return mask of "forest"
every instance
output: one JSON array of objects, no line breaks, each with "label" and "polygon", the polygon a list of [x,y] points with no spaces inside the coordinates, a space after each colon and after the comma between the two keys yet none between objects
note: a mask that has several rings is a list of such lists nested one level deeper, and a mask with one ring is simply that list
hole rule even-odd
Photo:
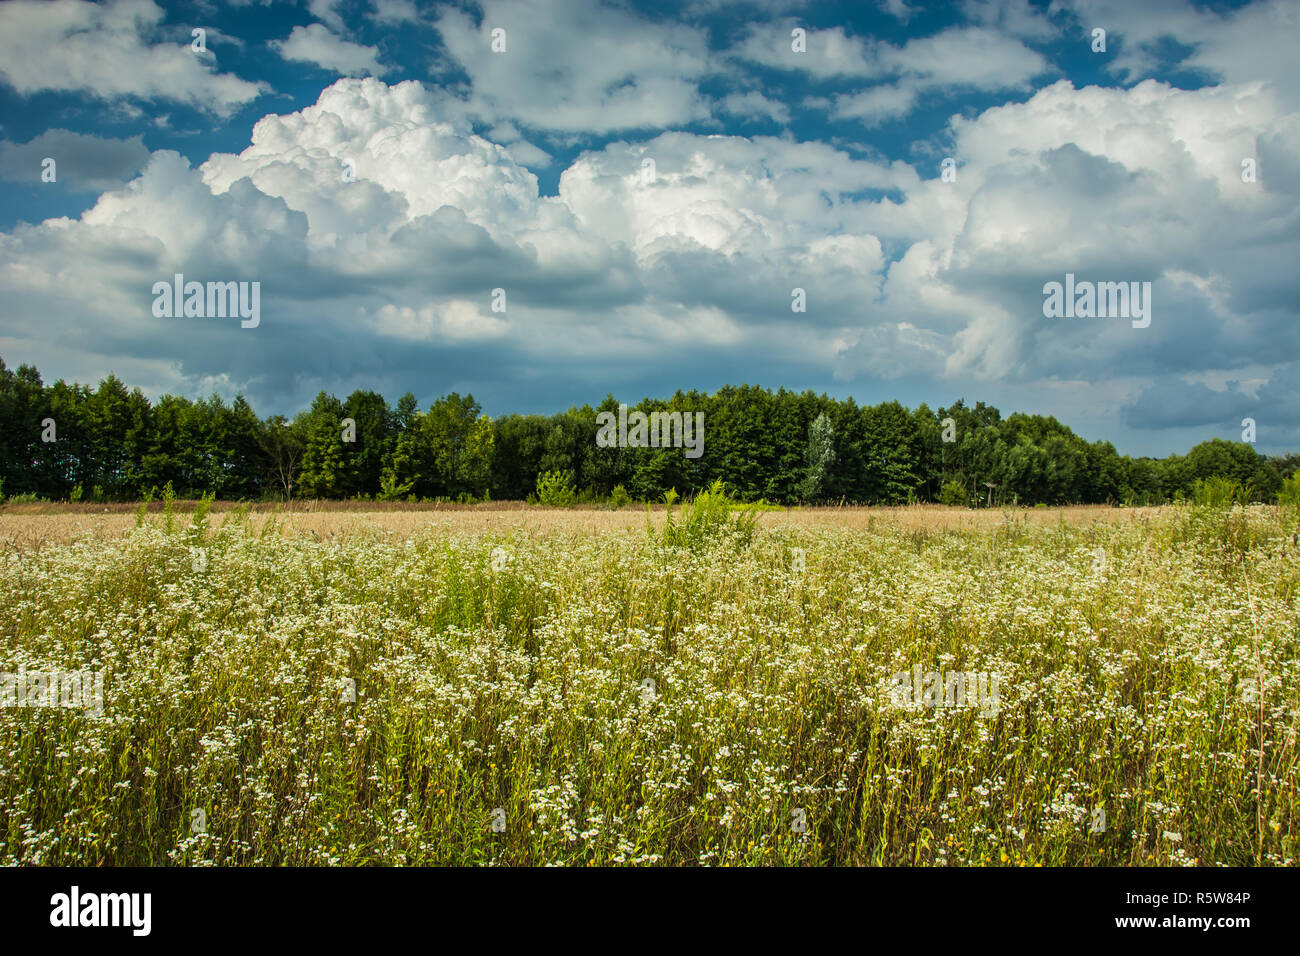
[{"label": "forest", "polygon": [[703,455],[688,458],[681,448],[599,447],[597,414],[619,408],[615,397],[554,414],[486,416],[472,395],[445,394],[423,410],[409,391],[392,405],[376,391],[358,390],[342,400],[323,391],[298,415],[260,417],[245,397],[195,399],[166,395],[153,402],[111,374],[94,387],[57,381],[47,386],[31,364],[11,370],[0,357],[0,494],[11,500],[130,501],[157,497],[168,485],[176,496],[244,500],[307,498],[427,501],[538,500],[548,504],[657,501],[672,490],[688,498],[719,480],[741,501],[777,504],[901,504],[916,502],[974,505],[1154,504],[1191,498],[1200,482],[1219,478],[1238,484],[1252,500],[1272,502],[1300,464],[1300,454],[1268,458],[1248,443],[1215,439],[1163,459],[1121,456],[1108,441],[1087,442],[1053,417],[1019,413],[1006,416],[983,402],[910,410],[894,400],[872,406],[812,393],[728,385],[709,395],[695,390],[635,403],[635,410],[703,413]]}]

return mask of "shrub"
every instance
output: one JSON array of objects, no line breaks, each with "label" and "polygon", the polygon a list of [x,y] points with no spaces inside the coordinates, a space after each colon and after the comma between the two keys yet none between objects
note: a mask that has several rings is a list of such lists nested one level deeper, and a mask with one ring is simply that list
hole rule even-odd
[{"label": "shrub", "polygon": [[729,506],[732,510],[741,511],[784,511],[788,510],[785,506],[768,502],[765,498],[761,498],[757,501],[751,502],[745,502],[733,501]]},{"label": "shrub", "polygon": [[573,474],[570,470],[552,470],[539,475],[536,487],[536,495],[538,502],[544,506],[553,507],[568,507],[573,503],[576,495]]},{"label": "shrub", "polygon": [[[663,539],[668,544],[693,550],[698,550],[720,539],[730,538],[737,544],[744,546],[751,543],[759,512],[751,510],[737,510],[732,507],[738,503],[728,494],[722,481],[716,479],[708,489],[699,493],[692,502],[683,508],[678,520],[674,522],[673,507],[678,497],[676,490],[672,489],[664,495],[666,514]],[[648,529],[653,535],[653,526],[648,520]]]},{"label": "shrub", "polygon": [[620,509],[631,503],[632,499],[622,484],[618,484],[613,489],[609,500],[614,509]]},{"label": "shrub", "polygon": [[395,474],[390,470],[386,469],[381,476],[380,484],[381,489],[377,499],[383,501],[399,501],[408,496],[414,484],[413,479],[402,482],[398,481]]},{"label": "shrub", "polygon": [[1300,507],[1300,472],[1296,472],[1284,480],[1278,494],[1278,503],[1283,506],[1290,507]]},{"label": "shrub", "polygon": [[1219,476],[1204,479],[1198,479],[1193,489],[1193,502],[1200,506],[1214,508],[1230,507],[1234,504],[1248,505],[1253,497],[1253,487],[1248,483],[1244,484],[1238,480]]},{"label": "shrub", "polygon": [[964,506],[968,504],[968,497],[963,485],[956,481],[946,481],[939,490],[938,501],[942,504],[956,506]]}]

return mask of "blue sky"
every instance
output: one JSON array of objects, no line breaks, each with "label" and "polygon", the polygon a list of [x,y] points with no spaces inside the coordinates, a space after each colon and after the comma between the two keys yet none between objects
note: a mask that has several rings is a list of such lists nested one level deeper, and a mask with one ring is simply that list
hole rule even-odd
[{"label": "blue sky", "polygon": [[[623,400],[742,382],[936,406],[962,396],[1057,418],[1130,454],[1168,454],[1210,437],[1240,438],[1242,417],[1256,419],[1260,451],[1300,450],[1300,326],[1297,322],[1300,164],[1299,4],[1147,2],[771,3],[423,2],[419,0],[313,0],[301,3],[15,0],[0,6],[0,348],[9,366],[31,361],[48,377],[93,382],[111,372],[151,394],[245,393],[262,413],[296,411],[322,388],[343,396],[358,386],[428,399],[448,391],[473,392],[488,413],[558,410],[612,393]],[[262,318],[255,329],[226,318],[156,317],[152,286],[180,271],[191,281],[259,281]],[[1043,286],[1070,273],[1093,282],[1151,282],[1151,323],[1043,316]],[[55,159],[56,181],[42,181],[44,158]],[[191,49],[193,29],[205,30],[205,52]],[[792,311],[793,289],[802,289],[807,310]]]}]

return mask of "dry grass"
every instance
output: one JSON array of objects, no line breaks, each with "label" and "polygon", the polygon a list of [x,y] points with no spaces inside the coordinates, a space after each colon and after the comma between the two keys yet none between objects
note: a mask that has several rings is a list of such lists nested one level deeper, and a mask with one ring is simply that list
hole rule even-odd
[{"label": "dry grass", "polygon": [[[631,507],[618,511],[590,508],[552,509],[512,502],[473,505],[303,501],[284,506],[254,504],[248,522],[257,529],[273,516],[286,532],[326,538],[344,538],[376,531],[407,535],[433,527],[466,534],[581,532],[587,533],[644,527],[645,508]],[[1049,508],[970,509],[932,505],[900,507],[803,508],[762,513],[758,527],[767,529],[826,528],[865,531],[887,526],[905,532],[991,529],[1012,524],[1035,527],[1062,524],[1075,527],[1098,523],[1144,522],[1162,513],[1160,508],[1116,508],[1098,505]],[[36,503],[0,507],[0,547],[24,549],[85,539],[112,540],[126,535],[136,526],[135,505]],[[229,502],[214,503],[215,523],[234,508]],[[177,515],[188,514],[195,502],[176,502]],[[661,505],[652,512],[656,523],[663,522]],[[150,513],[161,512],[161,503],[154,502]]]}]

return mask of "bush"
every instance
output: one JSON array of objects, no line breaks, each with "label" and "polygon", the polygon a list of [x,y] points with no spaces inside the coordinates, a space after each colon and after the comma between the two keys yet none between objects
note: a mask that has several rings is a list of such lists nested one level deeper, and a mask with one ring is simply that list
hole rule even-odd
[{"label": "bush", "polygon": [[1248,505],[1253,497],[1253,489],[1249,483],[1244,484],[1238,480],[1219,476],[1197,480],[1193,489],[1193,500],[1196,505],[1213,508],[1225,508],[1237,504]]},{"label": "bush", "polygon": [[604,505],[608,499],[595,488],[582,488],[577,491],[573,504],[582,505]]},{"label": "bush", "polygon": [[768,502],[765,498],[761,498],[757,501],[749,502],[743,502],[733,501],[730,505],[731,510],[746,511],[784,511],[788,510],[785,506]]},{"label": "bush", "polygon": [[409,495],[414,483],[413,479],[402,482],[398,481],[396,476],[390,469],[385,469],[381,476],[380,484],[381,488],[377,498],[381,501],[399,501]]},{"label": "bush", "polygon": [[[730,538],[739,545],[748,545],[752,540],[759,513],[755,511],[737,510],[732,507],[738,503],[726,492],[724,482],[716,479],[708,489],[699,493],[694,500],[683,509],[678,522],[673,519],[673,506],[678,496],[675,488],[665,494],[666,516],[663,537],[665,543],[693,550],[698,550],[719,539]],[[653,535],[653,526],[647,518],[648,529]]]},{"label": "bush", "polygon": [[956,481],[948,481],[943,484],[938,495],[938,502],[945,505],[960,506],[968,505],[968,497],[963,485]]},{"label": "bush", "polygon": [[43,498],[32,492],[24,492],[10,497],[6,499],[6,504],[21,504],[45,502],[47,499]]},{"label": "bush", "polygon": [[549,507],[569,507],[574,501],[576,494],[573,473],[568,470],[553,470],[539,475],[536,487],[536,496],[539,503]]},{"label": "bush", "polygon": [[1300,472],[1296,472],[1284,480],[1278,494],[1278,504],[1287,507],[1300,507]]},{"label": "bush", "polygon": [[632,499],[622,484],[618,484],[613,488],[610,498],[610,504],[616,509],[620,509],[631,503]]}]

